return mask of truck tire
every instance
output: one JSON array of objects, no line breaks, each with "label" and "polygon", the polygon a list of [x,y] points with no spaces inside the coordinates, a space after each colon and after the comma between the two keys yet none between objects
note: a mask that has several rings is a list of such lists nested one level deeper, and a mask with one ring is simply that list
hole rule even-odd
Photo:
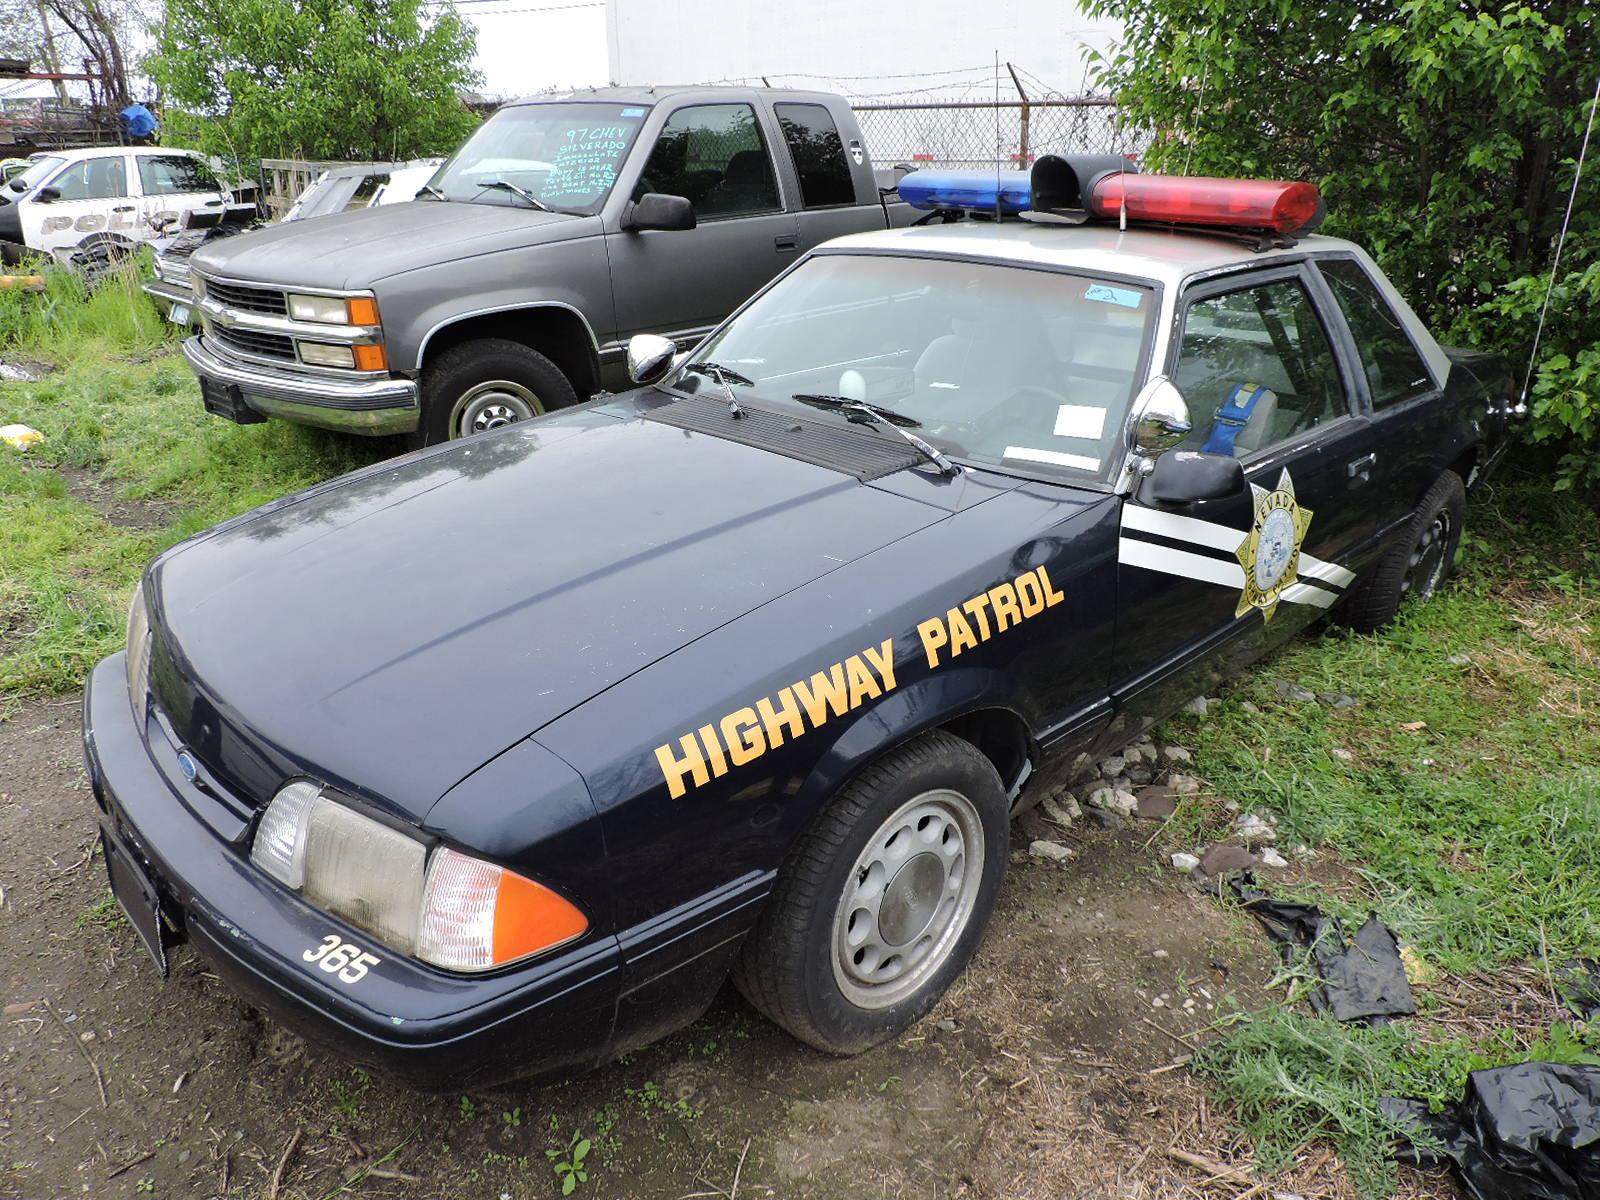
[{"label": "truck tire", "polygon": [[1448,578],[1463,530],[1465,511],[1465,488],[1458,474],[1446,469],[1429,489],[1397,543],[1364,577],[1358,580],[1334,615],[1340,623],[1361,632],[1373,632],[1387,625],[1395,616],[1403,600],[1410,594],[1426,601]]},{"label": "truck tire", "polygon": [[755,1008],[799,1040],[832,1054],[851,1055],[897,1035],[926,1013],[967,965],[990,918],[1008,859],[1009,805],[994,765],[969,742],[936,730],[884,754],[841,790],[813,820],[781,869],[773,892],[733,970],[734,983]]},{"label": "truck tire", "polygon": [[424,366],[421,385],[421,415],[418,429],[411,439],[414,446],[432,445],[496,428],[574,404],[578,398],[570,381],[550,359],[525,345],[507,339],[485,338],[454,346]]}]

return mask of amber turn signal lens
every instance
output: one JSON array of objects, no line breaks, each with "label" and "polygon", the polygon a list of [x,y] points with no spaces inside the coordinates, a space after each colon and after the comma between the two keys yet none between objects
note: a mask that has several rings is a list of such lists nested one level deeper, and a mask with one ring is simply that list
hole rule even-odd
[{"label": "amber turn signal lens", "polygon": [[381,344],[375,345],[357,345],[353,348],[355,365],[356,369],[366,371],[387,370],[387,363],[385,347]]},{"label": "amber turn signal lens", "polygon": [[346,304],[349,321],[351,325],[374,326],[380,324],[376,300],[371,297],[352,297],[347,299]]},{"label": "amber turn signal lens", "polygon": [[587,917],[574,905],[551,889],[503,868],[442,846],[435,852],[429,866],[416,953],[421,959],[451,970],[476,971],[504,965],[565,944],[588,930]]},{"label": "amber turn signal lens", "polygon": [[585,932],[588,921],[575,906],[548,888],[508,871],[503,871],[496,898],[493,938],[493,961],[498,964],[519,959],[544,948],[569,941]]}]

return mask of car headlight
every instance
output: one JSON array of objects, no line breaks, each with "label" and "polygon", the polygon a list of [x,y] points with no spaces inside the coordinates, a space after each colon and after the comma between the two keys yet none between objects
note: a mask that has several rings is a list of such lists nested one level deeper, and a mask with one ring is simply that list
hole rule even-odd
[{"label": "car headlight", "polygon": [[289,294],[287,300],[289,315],[293,320],[341,325],[350,323],[345,297]]},{"label": "car headlight", "polygon": [[498,967],[561,946],[586,932],[589,923],[582,912],[554,891],[504,868],[443,846],[433,848],[404,832],[366,816],[325,794],[319,784],[298,780],[281,789],[263,813],[251,850],[252,862],[317,908],[341,917],[399,951],[453,971],[478,971]]},{"label": "car headlight", "polygon": [[136,587],[130,604],[127,621],[127,643],[126,664],[128,689],[136,720],[142,721],[144,714],[144,699],[148,690],[151,636],[148,611],[142,581]]}]

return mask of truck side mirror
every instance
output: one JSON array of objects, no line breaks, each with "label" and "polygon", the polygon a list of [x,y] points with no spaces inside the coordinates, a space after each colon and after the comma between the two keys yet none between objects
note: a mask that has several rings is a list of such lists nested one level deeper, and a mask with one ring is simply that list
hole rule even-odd
[{"label": "truck side mirror", "polygon": [[673,340],[660,335],[640,334],[630,338],[627,349],[627,365],[630,378],[639,385],[653,384],[666,376],[673,364],[677,348]]},{"label": "truck side mirror", "polygon": [[32,198],[37,202],[49,202],[61,199],[61,193],[59,189],[53,186],[42,187]]},{"label": "truck side mirror", "polygon": [[630,201],[622,214],[621,229],[629,231],[661,230],[666,231],[691,230],[696,227],[696,219],[692,204],[686,197],[652,192],[643,194],[637,201]]},{"label": "truck side mirror", "polygon": [[1244,491],[1246,482],[1241,463],[1230,455],[1191,451],[1180,451],[1164,455],[1157,460],[1148,482],[1151,497],[1161,503],[1192,503],[1198,501],[1224,499]]}]

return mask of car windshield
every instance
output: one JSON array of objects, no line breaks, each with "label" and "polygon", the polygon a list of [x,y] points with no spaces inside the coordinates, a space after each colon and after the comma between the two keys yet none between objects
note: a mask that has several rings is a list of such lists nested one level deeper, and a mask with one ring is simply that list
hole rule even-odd
[{"label": "car windshield", "polygon": [[66,160],[53,156],[33,160],[28,168],[11,180],[7,186],[14,193],[24,193],[30,191],[47,177]]},{"label": "car windshield", "polygon": [[[694,352],[673,383],[678,389],[721,400],[731,391],[738,401],[815,414],[831,408],[839,419],[866,417],[838,405],[841,400],[867,402],[957,460],[1013,472],[1077,479],[1102,473],[1119,460],[1125,418],[1135,390],[1156,295],[1150,285],[1035,269],[929,258],[826,253],[801,264]],[[726,388],[713,371],[692,369],[707,362],[722,367]]]},{"label": "car windshield", "polygon": [[549,210],[586,214],[597,212],[610,192],[622,162],[649,110],[643,105],[558,102],[504,107],[489,118],[427,182],[439,195],[435,199],[528,208],[534,207],[518,191],[528,193]]}]

